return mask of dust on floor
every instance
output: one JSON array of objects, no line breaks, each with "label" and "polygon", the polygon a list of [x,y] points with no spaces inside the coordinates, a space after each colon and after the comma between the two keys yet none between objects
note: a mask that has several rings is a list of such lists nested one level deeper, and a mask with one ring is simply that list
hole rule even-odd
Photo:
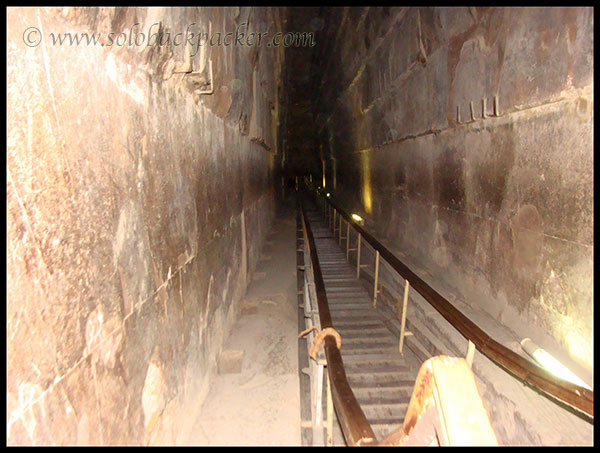
[{"label": "dust on floor", "polygon": [[215,376],[209,392],[186,444],[191,445],[300,445],[300,411],[297,338],[295,223],[292,210],[281,211],[266,242],[253,279],[249,285],[245,300],[257,308],[250,314],[241,314],[223,348],[244,351],[241,374],[219,374]]}]

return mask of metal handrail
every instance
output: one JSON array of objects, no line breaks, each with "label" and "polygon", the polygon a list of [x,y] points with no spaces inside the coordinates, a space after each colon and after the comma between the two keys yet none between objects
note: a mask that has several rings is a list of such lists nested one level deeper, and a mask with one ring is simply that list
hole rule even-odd
[{"label": "metal handrail", "polygon": [[[353,446],[377,445],[376,437],[348,382],[341,354],[337,346],[335,338],[327,335],[324,342],[324,350],[327,361],[327,368],[331,385],[332,397],[338,419],[345,438],[348,445]],[[314,279],[321,329],[334,328],[329,308],[325,288],[313,235],[301,197],[299,195],[299,201],[301,209],[304,227],[306,231]]]},{"label": "metal handrail", "polygon": [[[405,279],[409,281],[412,288],[421,294],[425,299],[431,305],[484,355],[511,374],[519,378],[527,384],[571,407],[591,417],[591,421],[593,425],[593,391],[556,377],[543,368],[527,360],[494,340],[411,270],[390,251],[357,223],[343,210],[330,199],[320,193],[316,192],[320,197],[340,214],[389,264],[396,271]],[[309,189],[309,193],[315,193]]]}]

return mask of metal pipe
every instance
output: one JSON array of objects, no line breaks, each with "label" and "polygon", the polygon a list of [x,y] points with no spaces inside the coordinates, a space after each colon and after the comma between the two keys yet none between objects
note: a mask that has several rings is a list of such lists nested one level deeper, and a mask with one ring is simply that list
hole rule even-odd
[{"label": "metal pipe", "polygon": [[357,253],[357,280],[360,276],[360,270],[361,246],[361,235],[362,234],[358,233]]},{"label": "metal pipe", "polygon": [[328,374],[327,376],[327,404],[326,408],[327,412],[326,418],[327,416],[327,446],[333,446],[333,405],[331,389],[331,381]]}]

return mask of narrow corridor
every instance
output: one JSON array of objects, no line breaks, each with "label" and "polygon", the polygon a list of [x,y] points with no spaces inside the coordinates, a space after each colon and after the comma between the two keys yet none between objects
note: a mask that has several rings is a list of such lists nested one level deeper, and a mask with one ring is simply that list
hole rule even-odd
[{"label": "narrow corridor", "polygon": [[[283,6],[115,7],[7,7],[6,278],[6,441],[7,445],[110,446],[198,445],[365,445],[446,439],[442,418],[451,417],[463,434],[464,419],[441,410],[463,408],[460,386],[445,387],[449,400],[436,399],[434,412],[425,394],[434,395],[433,363],[439,373],[461,372],[459,382],[472,382],[470,394],[495,433],[486,438],[501,445],[592,445],[593,441],[594,321],[594,9],[590,7]],[[310,207],[310,220],[302,209],[304,197],[324,206]],[[314,245],[308,238],[309,222],[315,222]],[[308,356],[311,347],[320,347],[316,361]],[[415,385],[420,376],[432,386]]]}]

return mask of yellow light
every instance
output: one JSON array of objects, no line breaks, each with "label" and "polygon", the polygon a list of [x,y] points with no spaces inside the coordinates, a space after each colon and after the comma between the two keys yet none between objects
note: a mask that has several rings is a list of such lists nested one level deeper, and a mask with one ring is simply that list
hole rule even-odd
[{"label": "yellow light", "polygon": [[362,217],[361,217],[358,215],[353,213],[351,216],[354,220],[360,223],[364,222],[363,221]]},{"label": "yellow light", "polygon": [[548,371],[561,379],[565,380],[585,388],[592,390],[588,385],[545,350],[537,346],[530,339],[526,338],[522,340],[521,344],[524,350],[530,355],[543,367]]},{"label": "yellow light", "polygon": [[363,152],[360,154],[362,171],[361,173],[362,195],[364,209],[368,215],[372,210],[371,169],[370,155],[369,152]]}]

